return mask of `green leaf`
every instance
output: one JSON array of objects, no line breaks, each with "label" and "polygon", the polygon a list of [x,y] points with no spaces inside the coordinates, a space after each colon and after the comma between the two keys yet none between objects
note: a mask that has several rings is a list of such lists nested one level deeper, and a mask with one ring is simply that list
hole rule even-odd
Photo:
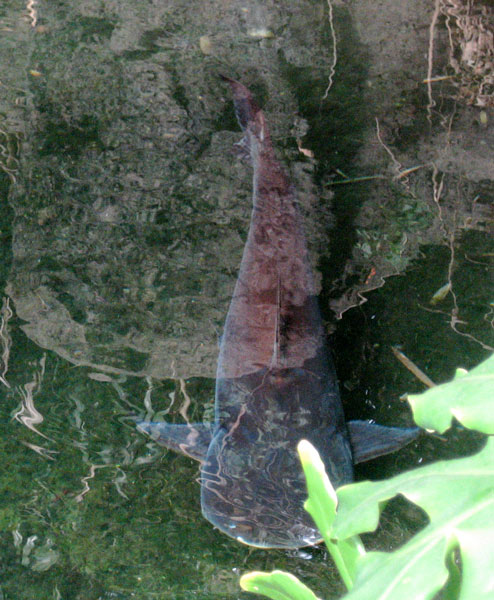
[{"label": "green leaf", "polygon": [[421,427],[442,433],[449,428],[454,417],[466,427],[480,431],[487,434],[494,434],[494,354],[492,356],[468,372],[458,369],[452,381],[432,388],[420,395],[410,395],[408,399],[412,408],[415,422]]},{"label": "green leaf", "polygon": [[425,510],[430,519],[430,524],[395,553],[369,553],[358,562],[358,574],[353,588],[344,600],[381,600],[395,598],[402,600],[430,599],[446,584],[449,574],[445,563],[455,547],[459,548],[462,566],[462,580],[459,600],[494,598],[494,485],[494,438],[489,438],[483,450],[474,456],[462,459],[438,462],[381,482],[365,482],[344,486],[338,490],[339,506],[332,533],[341,539],[366,531],[371,531],[377,526],[380,510],[387,500],[399,493]]},{"label": "green leaf", "polygon": [[446,563],[449,573],[449,577],[445,587],[442,591],[442,600],[458,600],[461,586],[461,572],[456,560],[456,548],[453,548],[446,558]]},{"label": "green leaf", "polygon": [[306,480],[308,492],[308,498],[304,504],[304,508],[308,511],[322,535],[326,545],[337,567],[340,574],[348,589],[352,587],[356,572],[357,561],[365,552],[362,542],[358,536],[352,536],[345,540],[336,542],[332,533],[333,522],[336,516],[337,500],[337,495],[325,471],[324,465],[316,449],[306,440],[301,440],[298,445],[298,450]]},{"label": "green leaf", "polygon": [[394,553],[374,552],[369,552],[362,560],[359,566],[359,573],[351,592],[344,596],[344,600],[418,600],[428,600],[433,598],[447,580],[448,572],[442,560],[447,544],[445,539],[439,539],[437,544],[427,546],[427,541],[418,540],[421,547],[427,547],[427,552],[420,552],[421,548],[408,548],[408,544]]},{"label": "green leaf", "polygon": [[336,515],[337,499],[336,493],[325,471],[324,465],[317,451],[311,443],[306,440],[301,440],[297,448],[305,476],[308,490],[308,498],[304,506],[313,518],[319,530],[323,536],[330,536],[334,519]]},{"label": "green leaf", "polygon": [[318,600],[314,593],[294,576],[286,572],[275,570],[270,573],[262,572],[253,572],[243,575],[240,580],[240,586],[246,591],[261,594],[275,600]]},{"label": "green leaf", "polygon": [[[491,600],[494,596],[494,573],[492,567],[494,556],[493,538],[494,532],[494,494],[490,491],[477,502],[474,509],[468,510],[467,506],[455,520],[449,515],[443,519],[433,522],[401,548],[393,553],[369,553],[359,562],[359,573],[351,592],[345,596],[343,600],[381,600],[395,598],[402,600],[432,599],[448,580],[449,572],[445,564],[445,559],[457,543],[461,552],[463,576],[459,600]],[[468,538],[471,544],[464,544],[464,537]]]}]

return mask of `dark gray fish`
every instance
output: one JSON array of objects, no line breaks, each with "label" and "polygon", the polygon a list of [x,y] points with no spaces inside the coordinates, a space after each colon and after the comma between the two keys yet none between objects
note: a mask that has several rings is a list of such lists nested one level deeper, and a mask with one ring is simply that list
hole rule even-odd
[{"label": "dark gray fish", "polygon": [[306,495],[305,483],[296,448],[300,439],[307,439],[318,449],[334,488],[353,480],[353,464],[396,450],[416,437],[418,430],[383,427],[363,421],[345,422],[334,368],[328,352],[301,220],[293,188],[283,168],[275,156],[265,118],[248,89],[238,82],[224,77],[232,89],[236,114],[244,133],[239,149],[250,157],[254,171],[253,209],[250,226],[237,281],[227,316],[218,359],[214,424],[173,425],[166,423],[138,422],[139,428],[161,444],[201,462],[201,502],[203,515],[221,531],[244,543],[261,547],[295,548],[318,543],[322,538],[303,506]]}]

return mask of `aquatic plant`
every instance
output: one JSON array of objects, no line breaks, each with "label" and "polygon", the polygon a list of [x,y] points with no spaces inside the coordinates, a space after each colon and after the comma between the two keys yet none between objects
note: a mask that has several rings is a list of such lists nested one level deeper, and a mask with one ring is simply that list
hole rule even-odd
[{"label": "aquatic plant", "polygon": [[[366,481],[343,486],[334,492],[317,452],[307,441],[300,441],[299,452],[307,482],[308,496],[305,506],[317,524],[328,549],[348,590],[343,600],[399,600],[433,599],[440,590],[444,600],[492,599],[494,591],[494,438],[489,436],[483,449],[473,456],[434,463],[379,482]],[[490,435],[494,434],[494,355],[468,372],[458,368],[454,380],[409,398],[416,423],[422,427],[442,433],[451,426],[454,418],[466,427]],[[394,552],[366,552],[358,534],[375,530],[386,501],[399,494],[422,509],[429,516],[429,523],[406,543]],[[239,583],[244,590],[262,594],[274,600],[316,600],[316,595],[293,575],[280,571],[268,573],[255,572],[244,574]]]}]

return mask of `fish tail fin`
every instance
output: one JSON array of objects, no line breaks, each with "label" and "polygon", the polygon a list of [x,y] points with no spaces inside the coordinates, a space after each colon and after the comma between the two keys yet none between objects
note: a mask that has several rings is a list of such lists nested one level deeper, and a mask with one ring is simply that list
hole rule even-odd
[{"label": "fish tail fin", "polygon": [[252,136],[259,144],[265,144],[269,139],[268,131],[263,112],[255,101],[250,91],[242,84],[234,80],[223,75],[219,76],[230,85],[233,95],[234,108],[237,119],[242,129],[245,133],[244,138],[236,145],[238,153],[243,157],[251,155],[251,144]]},{"label": "fish tail fin", "polygon": [[238,121],[241,127],[244,131],[248,128],[250,124],[256,120],[256,116],[261,110],[255,101],[250,91],[243,85],[237,81],[223,75],[220,75],[221,79],[229,84],[232,89],[235,112]]}]

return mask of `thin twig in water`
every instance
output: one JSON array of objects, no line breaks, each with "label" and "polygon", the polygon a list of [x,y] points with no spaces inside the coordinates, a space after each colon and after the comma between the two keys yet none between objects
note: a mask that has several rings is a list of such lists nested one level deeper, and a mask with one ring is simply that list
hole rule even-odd
[{"label": "thin twig in water", "polygon": [[433,200],[437,207],[438,213],[438,217],[441,224],[441,228],[446,237],[448,237],[448,233],[446,230],[442,214],[442,208],[440,202],[444,184],[444,175],[443,173],[439,182],[438,177],[439,171],[436,165],[432,162],[433,170],[432,176],[433,190]]},{"label": "thin twig in water", "polygon": [[450,325],[454,332],[464,337],[465,337],[478,344],[485,350],[494,351],[494,347],[488,345],[483,342],[470,333],[459,331],[457,325],[466,323],[458,317],[460,311],[458,306],[456,293],[453,288],[452,279],[455,258],[454,237],[452,233],[449,238],[450,258],[448,269],[448,282],[451,286],[450,293],[452,295],[454,306],[450,314]]},{"label": "thin twig in water", "polygon": [[432,109],[436,104],[432,96],[432,75],[433,63],[434,41],[434,35],[437,21],[440,11],[441,0],[435,0],[435,8],[429,28],[429,44],[428,53],[427,76],[426,80],[427,84],[428,102],[427,109],[428,121],[432,126]]},{"label": "thin twig in water", "polygon": [[396,177],[393,178],[397,180],[405,177],[411,173],[424,167],[428,165],[423,164],[419,165],[405,169],[395,176]]},{"label": "thin twig in water", "polygon": [[455,262],[455,238],[454,233],[456,229],[456,221],[452,226],[450,231],[443,218],[442,209],[440,202],[444,185],[444,175],[438,178],[439,172],[435,164],[433,164],[433,172],[432,176],[433,190],[433,200],[437,207],[440,224],[445,237],[448,241],[448,245],[450,253],[450,259],[448,265],[447,283],[449,286],[449,291],[453,300],[453,307],[449,315],[450,327],[456,333],[478,344],[485,350],[494,351],[494,347],[488,345],[483,342],[470,333],[459,331],[458,325],[466,323],[460,319],[459,314],[460,311],[452,280]]},{"label": "thin twig in water", "polygon": [[355,183],[369,180],[378,179],[387,179],[387,177],[382,175],[373,175],[369,176],[362,176],[354,178],[349,178],[342,180],[334,181],[330,182],[327,184],[328,186],[346,184]]},{"label": "thin twig in water", "polygon": [[29,17],[31,27],[33,27],[34,28],[37,24],[37,0],[28,0],[26,5],[26,9]]},{"label": "thin twig in water", "polygon": [[454,79],[454,76],[450,75],[444,75],[440,76],[437,76],[429,78],[422,80],[422,83],[431,83],[450,79]]},{"label": "thin twig in water", "polygon": [[396,347],[391,347],[392,351],[395,357],[416,377],[429,388],[435,387],[436,384],[414,363],[403,353]]},{"label": "thin twig in water", "polygon": [[334,28],[333,17],[333,9],[332,5],[331,0],[327,0],[328,10],[328,20],[330,29],[330,33],[332,42],[332,50],[333,54],[332,61],[330,67],[330,73],[328,79],[328,84],[324,95],[322,99],[323,101],[327,98],[333,83],[333,78],[335,73],[335,69],[337,62],[337,48],[336,33]]},{"label": "thin twig in water", "polygon": [[377,117],[375,118],[376,124],[376,135],[379,142],[383,148],[389,155],[393,163],[396,174],[395,176],[398,177],[402,174],[402,166],[400,162],[396,158],[394,154],[390,148],[385,144],[381,136],[379,121]]}]

